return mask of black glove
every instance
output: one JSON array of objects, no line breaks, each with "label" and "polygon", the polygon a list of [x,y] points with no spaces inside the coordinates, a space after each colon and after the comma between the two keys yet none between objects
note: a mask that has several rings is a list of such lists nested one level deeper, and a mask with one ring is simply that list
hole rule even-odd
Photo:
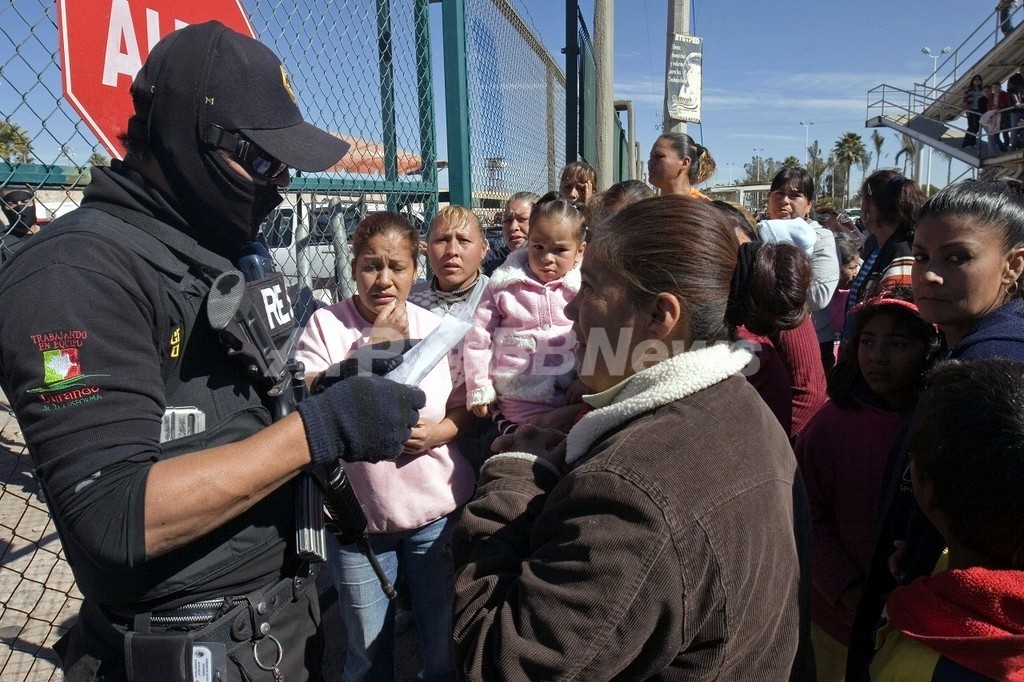
[{"label": "black glove", "polygon": [[313,463],[320,464],[335,462],[339,457],[346,462],[376,462],[398,456],[419,419],[418,410],[425,406],[425,394],[419,388],[406,386],[375,375],[360,375],[338,382],[321,393],[301,401],[296,408],[302,417]]},{"label": "black glove", "polygon": [[394,342],[385,342],[361,347],[345,360],[330,366],[315,377],[310,386],[310,394],[320,393],[339,381],[343,381],[359,374],[373,374],[383,376],[390,372],[403,362],[403,355],[416,341],[404,340],[400,343]]}]

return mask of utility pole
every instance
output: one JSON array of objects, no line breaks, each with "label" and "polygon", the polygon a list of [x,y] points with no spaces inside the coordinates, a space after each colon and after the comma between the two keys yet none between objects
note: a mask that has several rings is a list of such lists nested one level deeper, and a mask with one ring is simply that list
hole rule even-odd
[{"label": "utility pole", "polygon": [[805,127],[805,144],[804,148],[805,156],[804,166],[806,167],[809,161],[809,127],[815,123],[813,121],[805,122],[800,120],[799,125]]},{"label": "utility pole", "polygon": [[662,132],[674,132],[687,133],[687,123],[670,118],[668,109],[670,98],[667,75],[671,62],[674,39],[675,34],[689,35],[690,13],[690,0],[668,0],[668,22],[665,67],[666,75]]},{"label": "utility pole", "polygon": [[594,11],[594,43],[596,70],[596,132],[597,152],[596,165],[598,190],[605,190],[613,184],[613,168],[615,161],[614,151],[617,140],[613,134],[615,114],[613,86],[614,78],[614,0],[595,0]]}]

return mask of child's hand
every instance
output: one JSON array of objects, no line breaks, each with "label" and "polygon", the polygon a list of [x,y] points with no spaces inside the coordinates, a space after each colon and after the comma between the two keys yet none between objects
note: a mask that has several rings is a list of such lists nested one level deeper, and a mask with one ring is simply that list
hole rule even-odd
[{"label": "child's hand", "polygon": [[491,412],[491,404],[484,404],[482,405],[476,405],[471,408],[471,411],[476,417],[481,418],[487,417]]},{"label": "child's hand", "polygon": [[412,428],[410,437],[406,442],[403,448],[402,454],[414,454],[426,451],[438,444],[435,434],[438,425],[436,422],[426,421],[420,421]]},{"label": "child's hand", "polygon": [[582,395],[592,393],[591,389],[578,378],[571,382],[566,391],[563,405],[577,404],[582,402]]},{"label": "child's hand", "polygon": [[396,301],[392,301],[384,306],[375,321],[368,344],[391,342],[409,337],[407,310],[404,301],[400,304]]}]

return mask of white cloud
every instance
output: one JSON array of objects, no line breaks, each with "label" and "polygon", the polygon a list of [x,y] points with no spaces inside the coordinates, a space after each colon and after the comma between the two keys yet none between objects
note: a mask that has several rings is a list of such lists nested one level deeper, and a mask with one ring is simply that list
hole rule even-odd
[{"label": "white cloud", "polygon": [[821,72],[783,73],[765,70],[748,72],[748,79],[770,85],[772,89],[812,92],[818,93],[825,92],[849,94],[856,93],[861,95],[871,89],[883,83],[911,89],[913,83],[921,81],[921,74],[900,73],[892,72],[887,74],[847,72]]},{"label": "white cloud", "polygon": [[[790,109],[803,111],[826,112],[832,115],[851,114],[863,115],[866,109],[866,92],[884,82],[892,84],[910,81],[911,76],[904,74],[893,74],[883,79],[877,75],[853,73],[811,73],[796,75],[762,71],[749,73],[746,80],[757,82],[756,88],[738,84],[736,88],[705,88],[703,95],[703,106],[708,109],[727,109],[733,112],[763,112],[767,110],[777,111]],[[615,84],[615,98],[628,99],[639,105],[661,106],[664,98],[664,81],[646,76]],[[821,93],[832,93],[825,96]]]},{"label": "white cloud", "polygon": [[614,86],[615,98],[620,99],[632,100],[636,105],[645,104],[661,107],[664,101],[664,85],[663,81],[653,79],[649,77],[644,77],[625,82],[616,82]]},{"label": "white cloud", "polygon": [[865,98],[846,98],[800,97],[773,92],[771,93],[751,93],[746,95],[705,93],[702,101],[705,108],[726,108],[734,112],[741,111],[762,112],[766,109],[779,110],[828,111],[837,113],[858,112],[862,114],[866,109]]},{"label": "white cloud", "polygon": [[762,142],[772,141],[776,141],[785,143],[798,142],[802,143],[803,139],[803,135],[798,136],[781,134],[745,133],[733,133],[728,136],[737,139],[746,139],[746,138],[758,140]]}]

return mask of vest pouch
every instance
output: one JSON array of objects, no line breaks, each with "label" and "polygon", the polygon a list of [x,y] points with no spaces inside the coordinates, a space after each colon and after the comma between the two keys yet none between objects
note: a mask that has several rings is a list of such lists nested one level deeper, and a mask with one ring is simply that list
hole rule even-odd
[{"label": "vest pouch", "polygon": [[[161,443],[162,452],[158,459],[169,459],[179,455],[240,441],[254,434],[272,424],[272,419],[269,411],[261,405],[249,405],[225,416],[208,428],[186,436]],[[211,415],[205,415],[208,420]]]},{"label": "vest pouch", "polygon": [[[242,515],[226,522],[188,545],[153,559],[131,570],[131,576],[138,579],[131,590],[125,588],[130,584],[123,572],[119,577],[119,588],[111,600],[117,602],[131,601],[142,602],[158,601],[170,595],[205,589],[253,558],[275,546],[284,546],[294,531],[294,487],[284,484],[257,504],[259,524],[253,523],[253,515]],[[249,406],[226,416],[206,431],[163,443],[160,459],[168,459],[184,454],[239,441],[271,424],[269,412],[263,406]]]},{"label": "vest pouch", "polygon": [[125,669],[128,682],[193,682],[192,665],[193,644],[195,635],[191,632],[176,632],[148,633],[128,632],[125,636]]}]

